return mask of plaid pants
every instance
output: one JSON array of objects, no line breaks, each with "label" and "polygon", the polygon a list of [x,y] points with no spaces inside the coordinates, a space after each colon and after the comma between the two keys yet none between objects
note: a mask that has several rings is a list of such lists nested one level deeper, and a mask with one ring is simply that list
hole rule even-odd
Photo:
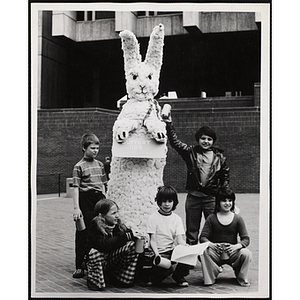
[{"label": "plaid pants", "polygon": [[135,253],[135,244],[133,241],[129,241],[125,245],[114,251],[109,253],[104,253],[92,248],[88,254],[87,269],[87,280],[100,288],[104,288],[105,286],[104,270],[108,269],[115,277],[119,282],[127,284],[132,284],[134,279],[139,254]]}]

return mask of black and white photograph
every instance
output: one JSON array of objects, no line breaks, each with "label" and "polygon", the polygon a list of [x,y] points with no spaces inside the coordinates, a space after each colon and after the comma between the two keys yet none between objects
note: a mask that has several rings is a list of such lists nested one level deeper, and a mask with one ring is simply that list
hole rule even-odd
[{"label": "black and white photograph", "polygon": [[270,2],[179,3],[127,2],[35,2],[30,3],[30,118],[31,125],[30,198],[30,298],[41,298],[270,298],[271,245],[270,230],[270,79],[271,16]]}]

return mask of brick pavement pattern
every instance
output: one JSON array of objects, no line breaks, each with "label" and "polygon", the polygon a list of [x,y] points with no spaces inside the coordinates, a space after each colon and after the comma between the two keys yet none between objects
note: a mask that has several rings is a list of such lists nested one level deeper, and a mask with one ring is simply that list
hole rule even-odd
[{"label": "brick pavement pattern", "polygon": [[[75,256],[74,249],[75,225],[72,216],[73,206],[71,198],[66,198],[64,194],[59,197],[52,195],[39,195],[36,204],[36,218],[34,213],[31,217],[36,221],[33,226],[33,233],[32,237],[33,245],[32,249],[31,294],[32,297],[74,297],[78,298],[83,297],[143,297],[162,296],[166,297],[166,294],[172,294],[168,296],[176,297],[176,294],[187,297],[202,297],[214,294],[221,295],[231,295],[235,297],[242,295],[247,295],[247,297],[254,297],[258,292],[258,268],[259,226],[259,194],[237,194],[237,198],[236,205],[240,208],[240,212],[244,219],[250,236],[250,244],[249,248],[252,252],[253,257],[249,273],[249,280],[252,285],[248,288],[241,287],[237,284],[233,271],[229,266],[225,265],[223,272],[219,275],[215,284],[207,287],[203,285],[201,266],[199,262],[186,278],[189,283],[189,287],[182,288],[177,286],[170,276],[158,287],[146,287],[137,282],[133,287],[124,289],[108,284],[104,291],[90,291],[86,285],[86,275],[81,279],[75,279],[71,276],[74,270],[74,262]],[[186,194],[179,194],[179,204],[175,212],[185,221],[184,206]]]}]

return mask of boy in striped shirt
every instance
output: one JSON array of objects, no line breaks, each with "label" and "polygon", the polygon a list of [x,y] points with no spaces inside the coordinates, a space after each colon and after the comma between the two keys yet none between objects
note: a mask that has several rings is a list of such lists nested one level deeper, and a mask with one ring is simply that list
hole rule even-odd
[{"label": "boy in striped shirt", "polygon": [[94,215],[94,206],[99,200],[105,198],[107,180],[104,168],[104,164],[100,161],[96,159],[96,157],[99,151],[99,139],[95,134],[87,133],[82,136],[81,142],[82,150],[84,154],[82,159],[73,167],[73,202],[74,206],[73,217],[75,221],[83,215],[86,229],[79,231],[76,228],[75,243],[75,259],[76,269],[72,276],[75,278],[82,278],[84,275],[83,260],[84,262],[84,253],[87,236],[87,232]]}]

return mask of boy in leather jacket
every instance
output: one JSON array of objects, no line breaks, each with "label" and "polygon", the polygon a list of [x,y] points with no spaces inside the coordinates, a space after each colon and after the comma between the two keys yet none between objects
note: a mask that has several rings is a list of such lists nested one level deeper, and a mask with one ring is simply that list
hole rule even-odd
[{"label": "boy in leather jacket", "polygon": [[166,126],[168,138],[171,146],[175,149],[185,162],[187,167],[187,172],[186,189],[188,193],[186,199],[185,207],[186,217],[186,238],[188,244],[193,245],[198,244],[198,239],[202,215],[203,212],[205,220],[214,211],[215,207],[215,197],[220,187],[229,186],[229,168],[226,164],[226,158],[223,154],[223,150],[213,147],[216,140],[216,135],[214,131],[207,126],[203,126],[196,132],[195,137],[198,145],[187,145],[179,140],[175,131],[170,112],[168,116],[163,116]]}]

